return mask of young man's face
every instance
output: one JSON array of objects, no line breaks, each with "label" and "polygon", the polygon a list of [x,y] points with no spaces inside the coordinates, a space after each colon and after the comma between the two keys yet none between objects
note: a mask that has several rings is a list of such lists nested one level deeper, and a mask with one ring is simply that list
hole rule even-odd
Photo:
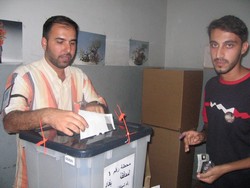
[{"label": "young man's face", "polygon": [[210,40],[210,48],[211,58],[215,69],[217,73],[221,74],[225,74],[229,72],[235,68],[240,66],[240,63],[242,55],[246,52],[248,48],[248,44],[247,42],[243,43],[242,42],[240,38],[235,34],[230,32],[223,31],[219,29],[215,29],[211,31]]},{"label": "young man's face", "polygon": [[76,51],[77,44],[76,33],[75,29],[72,27],[60,24],[54,24],[51,29],[48,36],[48,41],[47,39],[43,37],[42,40],[42,45],[45,51],[45,57],[50,64],[56,68],[62,69],[72,64]]}]

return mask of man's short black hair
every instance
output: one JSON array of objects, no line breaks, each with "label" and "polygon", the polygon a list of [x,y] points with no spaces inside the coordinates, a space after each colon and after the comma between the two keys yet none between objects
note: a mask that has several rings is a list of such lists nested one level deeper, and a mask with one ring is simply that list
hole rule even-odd
[{"label": "man's short black hair", "polygon": [[212,30],[217,29],[219,29],[223,31],[230,32],[235,34],[241,39],[242,43],[246,42],[248,39],[248,29],[246,25],[242,20],[235,16],[231,15],[227,15],[212,21],[208,27],[208,34],[210,38]]},{"label": "man's short black hair", "polygon": [[79,28],[76,22],[69,18],[65,16],[59,15],[55,16],[53,16],[48,19],[47,20],[44,24],[43,27],[43,32],[42,36],[46,38],[47,39],[48,39],[48,35],[52,27],[55,23],[71,26],[75,29],[76,33],[76,36],[78,36]]}]

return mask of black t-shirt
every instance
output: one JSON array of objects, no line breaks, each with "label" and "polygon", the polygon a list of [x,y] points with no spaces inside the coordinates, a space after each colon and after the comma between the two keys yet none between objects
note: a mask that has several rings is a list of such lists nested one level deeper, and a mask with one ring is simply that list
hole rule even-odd
[{"label": "black t-shirt", "polygon": [[[218,165],[235,161],[250,157],[250,74],[241,79],[233,82],[228,82],[221,80],[218,76],[211,79],[207,83],[205,89],[205,97],[203,114],[205,123],[208,123],[206,148],[211,160],[217,165]],[[236,188],[241,188],[250,187],[250,169],[237,171],[226,174],[219,179],[210,187],[229,188],[233,187]]]}]

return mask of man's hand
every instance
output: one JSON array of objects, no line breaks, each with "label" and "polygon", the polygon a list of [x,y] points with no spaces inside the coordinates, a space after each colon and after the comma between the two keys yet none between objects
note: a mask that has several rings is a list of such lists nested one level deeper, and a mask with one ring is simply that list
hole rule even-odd
[{"label": "man's hand", "polygon": [[184,142],[184,146],[185,152],[188,152],[189,150],[189,146],[192,145],[196,145],[200,144],[205,141],[205,136],[203,132],[200,132],[191,130],[189,131],[183,132],[180,137],[181,140],[182,138]]},{"label": "man's hand", "polygon": [[246,169],[250,169],[250,157],[229,163],[221,164],[222,165],[217,165],[210,169],[205,173],[201,173],[197,174],[197,178],[202,181],[208,183],[212,183],[223,175],[227,173],[232,172],[238,170]]},{"label": "man's hand", "polygon": [[214,167],[210,169],[205,173],[199,173],[197,174],[197,178],[201,181],[205,182],[209,184],[213,183],[216,180],[224,174],[221,166],[214,166]]},{"label": "man's hand", "polygon": [[78,134],[81,132],[79,131],[84,131],[88,126],[88,125],[85,119],[81,116],[71,111],[69,111],[57,109],[49,108],[51,109],[46,109],[48,110],[44,112],[42,120],[43,124],[47,124],[51,126],[55,129],[60,131],[66,134],[67,135],[72,136],[74,132]]}]

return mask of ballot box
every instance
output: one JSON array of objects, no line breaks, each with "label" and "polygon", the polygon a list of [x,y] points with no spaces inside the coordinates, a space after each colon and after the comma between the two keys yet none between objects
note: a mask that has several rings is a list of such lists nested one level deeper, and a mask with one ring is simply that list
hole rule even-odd
[{"label": "ballot box", "polygon": [[28,183],[30,188],[54,188],[58,187],[63,188],[107,188],[111,187],[130,188],[143,188],[144,172],[147,147],[153,129],[145,125],[131,123],[127,123],[129,134],[127,134],[125,125],[119,123],[115,123],[116,129],[101,135],[96,136],[80,140],[78,134],[70,137],[62,134],[53,129],[43,131],[45,136],[48,140],[41,146],[36,145],[42,140],[41,132],[35,131],[22,131],[19,135],[22,143],[25,148],[26,154],[28,178]]}]

